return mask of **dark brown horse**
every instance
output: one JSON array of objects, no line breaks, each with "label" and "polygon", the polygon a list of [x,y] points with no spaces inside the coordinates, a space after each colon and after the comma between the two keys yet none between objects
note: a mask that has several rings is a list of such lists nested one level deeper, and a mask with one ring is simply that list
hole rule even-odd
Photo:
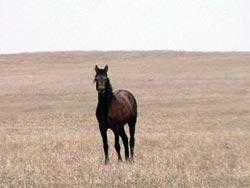
[{"label": "dark brown horse", "polygon": [[133,95],[129,91],[123,90],[118,90],[113,92],[111,84],[109,79],[107,75],[108,69],[107,64],[104,69],[99,69],[98,66],[95,66],[96,75],[95,76],[96,89],[98,92],[98,103],[96,111],[96,116],[99,123],[99,127],[103,141],[103,145],[105,156],[105,165],[109,161],[108,150],[107,129],[111,129],[115,136],[115,148],[117,152],[118,156],[118,161],[122,161],[122,158],[120,152],[119,136],[121,136],[124,145],[125,151],[125,159],[129,161],[129,153],[128,138],[124,129],[125,124],[129,124],[130,140],[130,145],[131,159],[133,162],[134,149],[135,139],[134,139],[136,119],[137,119],[137,104],[135,99]]}]

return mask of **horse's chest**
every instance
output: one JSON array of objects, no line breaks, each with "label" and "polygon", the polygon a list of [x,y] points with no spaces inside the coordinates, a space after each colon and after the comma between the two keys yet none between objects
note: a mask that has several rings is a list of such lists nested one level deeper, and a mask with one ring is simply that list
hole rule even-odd
[{"label": "horse's chest", "polygon": [[104,106],[98,105],[97,108],[96,113],[96,117],[99,123],[104,122],[107,120],[107,116],[108,112],[107,108],[102,107]]}]

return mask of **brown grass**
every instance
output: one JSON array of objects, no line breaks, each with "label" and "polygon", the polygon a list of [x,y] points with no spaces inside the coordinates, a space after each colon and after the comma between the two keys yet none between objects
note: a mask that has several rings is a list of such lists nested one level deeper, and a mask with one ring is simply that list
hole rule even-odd
[{"label": "brown grass", "polygon": [[[250,187],[250,181],[250,53],[195,53],[154,51],[156,52],[71,52],[27,54],[0,56],[0,187],[70,187],[125,187],[227,187]],[[118,163],[114,147],[113,134],[109,132],[109,139],[111,163],[105,166],[101,138],[95,116],[95,109],[97,101],[97,96],[93,82],[94,68],[96,64],[103,66],[108,63],[110,70],[109,75],[114,88],[125,88],[131,90],[137,98],[138,102],[139,115],[136,134],[135,163]]]}]

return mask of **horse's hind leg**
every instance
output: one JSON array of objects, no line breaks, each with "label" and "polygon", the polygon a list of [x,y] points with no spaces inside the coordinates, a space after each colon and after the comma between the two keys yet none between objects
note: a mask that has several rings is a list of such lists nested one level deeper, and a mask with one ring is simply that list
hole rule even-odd
[{"label": "horse's hind leg", "polygon": [[118,161],[122,161],[122,158],[120,152],[119,136],[119,132],[118,131],[114,131],[115,137],[115,148],[117,152],[118,156]]},{"label": "horse's hind leg", "polygon": [[124,129],[125,128],[121,128],[120,131],[120,135],[122,139],[124,145],[125,153],[125,159],[128,160],[129,158],[129,153],[128,142],[128,138]]},{"label": "horse's hind leg", "polygon": [[134,139],[135,130],[136,118],[132,119],[128,124],[129,124],[130,138],[130,148],[131,156],[131,160],[134,161],[133,156],[134,156],[134,152],[135,138]]}]

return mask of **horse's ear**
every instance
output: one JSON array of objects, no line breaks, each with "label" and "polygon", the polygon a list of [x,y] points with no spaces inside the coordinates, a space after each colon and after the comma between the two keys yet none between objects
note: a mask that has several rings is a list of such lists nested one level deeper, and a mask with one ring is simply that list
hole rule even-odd
[{"label": "horse's ear", "polygon": [[97,65],[96,64],[95,68],[96,73],[99,69]]},{"label": "horse's ear", "polygon": [[106,65],[104,69],[107,73],[108,71],[108,65]]}]

